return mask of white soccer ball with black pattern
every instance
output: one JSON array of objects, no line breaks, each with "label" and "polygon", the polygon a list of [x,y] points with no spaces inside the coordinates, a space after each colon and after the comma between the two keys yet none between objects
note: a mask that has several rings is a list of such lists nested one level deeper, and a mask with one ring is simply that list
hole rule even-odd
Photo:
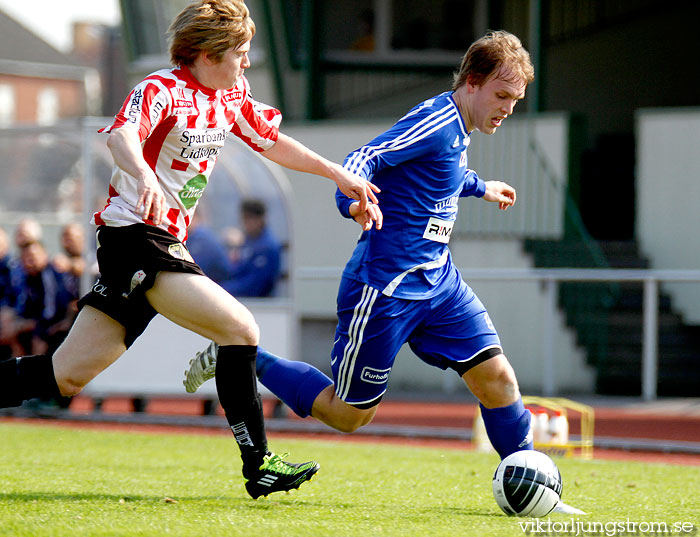
[{"label": "white soccer ball with black pattern", "polygon": [[560,472],[553,460],[544,453],[532,450],[522,450],[514,453],[504,458],[497,467],[492,483],[494,496],[498,505],[507,515],[516,516],[542,517],[551,513],[560,500],[563,487]]}]

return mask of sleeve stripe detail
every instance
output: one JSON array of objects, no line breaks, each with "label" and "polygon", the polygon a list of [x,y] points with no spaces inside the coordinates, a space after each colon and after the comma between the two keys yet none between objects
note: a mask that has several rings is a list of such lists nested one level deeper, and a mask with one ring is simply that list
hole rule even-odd
[{"label": "sleeve stripe detail", "polygon": [[414,125],[395,139],[385,141],[377,146],[373,146],[367,145],[354,153],[345,164],[345,168],[354,173],[358,173],[364,166],[368,160],[387,151],[394,151],[402,149],[411,145],[421,140],[432,133],[453,121],[457,118],[457,112],[450,104],[442,109],[433,113]]}]

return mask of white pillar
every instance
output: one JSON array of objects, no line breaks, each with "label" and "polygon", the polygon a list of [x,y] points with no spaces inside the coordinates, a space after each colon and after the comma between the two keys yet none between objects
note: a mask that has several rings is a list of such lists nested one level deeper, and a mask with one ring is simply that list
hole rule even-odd
[{"label": "white pillar", "polygon": [[643,327],[642,366],[642,396],[644,400],[654,400],[657,396],[658,372],[658,281],[652,278],[644,279]]}]

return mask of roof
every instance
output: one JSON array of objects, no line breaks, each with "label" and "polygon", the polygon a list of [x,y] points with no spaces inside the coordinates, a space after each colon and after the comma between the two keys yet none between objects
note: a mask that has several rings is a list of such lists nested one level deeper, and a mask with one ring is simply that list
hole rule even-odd
[{"label": "roof", "polygon": [[48,64],[78,66],[79,64],[75,59],[59,51],[4,12],[0,9],[0,59],[10,60],[14,62],[44,63]]}]

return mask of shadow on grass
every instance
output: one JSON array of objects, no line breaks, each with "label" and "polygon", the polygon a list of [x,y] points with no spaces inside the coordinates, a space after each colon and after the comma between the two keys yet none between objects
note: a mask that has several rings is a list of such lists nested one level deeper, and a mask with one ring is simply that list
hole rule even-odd
[{"label": "shadow on grass", "polygon": [[[273,510],[280,506],[285,506],[301,508],[322,509],[329,507],[328,502],[308,500],[284,494],[271,495],[267,498],[252,499],[247,496],[212,495],[208,496],[176,496],[116,494],[109,493],[32,491],[26,492],[0,493],[0,502],[16,502],[28,504],[58,502],[62,503],[103,502],[135,505],[139,503],[152,504],[167,504],[172,503],[193,505],[202,502],[224,502],[228,506],[236,505],[241,508],[257,511]],[[408,520],[415,518],[417,522],[426,516],[439,516],[448,517],[452,519],[474,517],[490,520],[497,517],[502,518],[502,514],[491,510],[479,509],[478,507],[438,506],[419,509],[415,513],[403,515]],[[345,510],[351,512],[364,506],[352,503],[333,503],[333,508],[341,511]],[[376,505],[390,511],[394,507]]]},{"label": "shadow on grass", "polygon": [[[127,503],[130,502],[166,502],[166,496],[147,496],[135,495],[88,493],[29,492],[18,492],[14,493],[0,493],[0,501],[36,502],[34,501],[51,502],[55,501],[62,502],[105,501],[111,501]],[[216,496],[202,497],[179,497],[170,497],[176,501],[218,500],[235,501],[244,501],[244,498]]]},{"label": "shadow on grass", "polygon": [[224,501],[228,503],[247,504],[250,508],[263,510],[272,508],[276,505],[287,505],[319,507],[323,506],[323,502],[309,502],[299,499],[271,496],[267,499],[254,500],[246,496],[161,496],[151,495],[151,496],[123,494],[93,493],[25,492],[16,492],[14,493],[0,493],[0,502],[22,502],[26,503],[43,502],[85,502],[96,501],[100,502],[133,503],[137,502],[154,503],[191,503],[217,501]]},{"label": "shadow on grass", "polygon": [[476,508],[472,508],[467,506],[468,507],[451,507],[429,508],[424,509],[432,513],[441,514],[445,516],[454,517],[462,516],[469,517],[481,517],[487,519],[498,518],[502,518],[504,514],[499,511],[488,510]]}]

